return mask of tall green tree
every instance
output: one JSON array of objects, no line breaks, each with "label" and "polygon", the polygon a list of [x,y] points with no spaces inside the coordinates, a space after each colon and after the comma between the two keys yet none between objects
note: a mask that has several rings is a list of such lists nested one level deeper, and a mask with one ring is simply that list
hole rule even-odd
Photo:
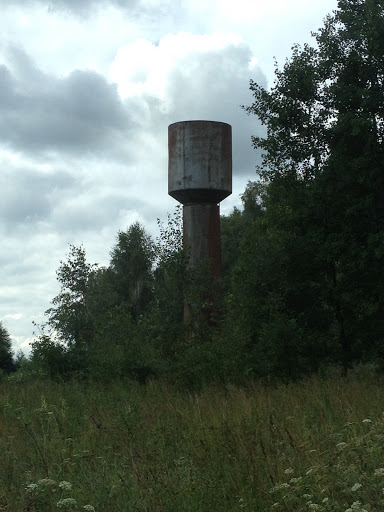
[{"label": "tall green tree", "polygon": [[136,222],[125,231],[119,231],[117,238],[117,242],[111,253],[111,260],[110,267],[112,274],[116,291],[117,291],[120,301],[125,303],[133,317],[136,318],[146,310],[151,302],[152,294],[153,268],[155,256],[153,239],[146,232],[141,224]]},{"label": "tall green tree", "polygon": [[71,245],[68,257],[66,261],[61,261],[57,272],[57,278],[60,284],[60,292],[52,301],[52,308],[48,309],[45,314],[48,318],[47,323],[61,342],[71,345],[75,345],[79,346],[88,343],[92,337],[92,319],[87,312],[86,296],[88,284],[90,277],[94,273],[97,266],[96,264],[89,264],[86,259],[86,253],[83,246],[76,247]]},{"label": "tall green tree", "polygon": [[[263,163],[259,170],[262,179],[268,186],[264,204],[267,213],[265,217],[269,259],[268,269],[273,260],[277,265],[274,272],[277,282],[264,271],[267,292],[263,300],[264,305],[277,304],[284,325],[296,325],[307,340],[334,339],[338,345],[339,356],[346,369],[355,361],[375,357],[383,352],[384,310],[384,171],[384,15],[383,2],[378,0],[339,0],[337,10],[326,18],[323,27],[314,35],[315,45],[294,46],[292,56],[280,70],[276,67],[276,80],[270,91],[251,81],[254,103],[246,109],[248,113],[257,115],[267,128],[267,138],[253,137],[254,146],[264,151]],[[271,324],[265,324],[261,331],[271,334]]]},{"label": "tall green tree", "polygon": [[173,214],[168,214],[167,223],[163,225],[158,218],[158,225],[160,233],[155,245],[156,262],[154,274],[154,301],[151,316],[158,340],[161,345],[166,358],[175,356],[183,331],[183,319],[186,279],[186,269],[187,259],[183,247],[182,208],[177,206]]},{"label": "tall green tree", "polygon": [[15,370],[15,363],[13,357],[13,353],[11,339],[7,330],[0,321],[0,370],[4,371],[5,373],[9,373]]}]

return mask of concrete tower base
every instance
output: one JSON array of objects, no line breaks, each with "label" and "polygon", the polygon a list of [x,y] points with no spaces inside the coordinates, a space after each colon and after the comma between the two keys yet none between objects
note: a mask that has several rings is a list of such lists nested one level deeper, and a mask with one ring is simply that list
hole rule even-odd
[{"label": "concrete tower base", "polygon": [[220,206],[214,203],[202,203],[198,204],[188,204],[183,206],[183,229],[184,245],[189,254],[189,266],[196,267],[206,264],[210,265],[214,277],[220,277],[221,262],[220,245]]}]

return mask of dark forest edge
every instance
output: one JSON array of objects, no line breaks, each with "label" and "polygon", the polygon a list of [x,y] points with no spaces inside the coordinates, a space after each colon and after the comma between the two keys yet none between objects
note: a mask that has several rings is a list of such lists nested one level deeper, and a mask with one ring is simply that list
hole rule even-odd
[{"label": "dark forest edge", "polygon": [[[46,313],[47,321],[34,342],[30,359],[20,357],[14,368],[1,366],[6,371],[20,367],[13,378],[25,378],[29,375],[61,379],[77,378],[101,381],[124,378],[145,382],[149,377],[158,377],[194,387],[213,382],[242,384],[251,379],[290,381],[337,366],[344,374],[356,365],[371,364],[380,371],[384,368],[384,152],[384,17],[382,0],[339,0],[338,9],[324,20],[324,26],[314,35],[315,45],[293,46],[292,56],[281,69],[276,68],[274,84],[269,92],[251,81],[254,103],[245,108],[248,114],[257,116],[267,128],[267,138],[253,137],[253,145],[264,151],[263,164],[257,169],[259,180],[249,183],[242,196],[243,209],[236,209],[221,220],[222,270],[219,293],[212,295],[208,268],[188,270],[186,253],[182,250],[180,212],[170,216],[166,225],[160,225],[160,236],[155,242],[139,223],[118,234],[108,268],[87,263],[85,248],[71,246],[67,260],[61,262],[57,274],[61,290]],[[184,298],[192,305],[189,325],[183,324]]]}]

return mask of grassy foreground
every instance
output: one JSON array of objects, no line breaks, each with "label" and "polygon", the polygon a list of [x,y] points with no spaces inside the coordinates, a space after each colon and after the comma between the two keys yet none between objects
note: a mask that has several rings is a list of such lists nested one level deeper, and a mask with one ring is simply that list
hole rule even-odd
[{"label": "grassy foreground", "polygon": [[0,510],[12,512],[30,511],[79,510],[114,512],[137,511],[194,512],[267,511],[271,510],[296,511],[318,510],[331,511],[384,511],[384,381],[360,370],[345,379],[337,377],[324,379],[312,378],[297,384],[269,386],[253,383],[246,389],[213,387],[195,395],[179,391],[164,383],[152,382],[145,386],[119,383],[103,386],[74,383],[59,384],[42,382],[26,383],[9,382],[0,384]]}]

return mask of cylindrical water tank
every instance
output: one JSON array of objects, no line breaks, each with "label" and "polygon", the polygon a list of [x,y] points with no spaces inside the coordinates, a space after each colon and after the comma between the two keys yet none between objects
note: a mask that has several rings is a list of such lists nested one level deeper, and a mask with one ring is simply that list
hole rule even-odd
[{"label": "cylindrical water tank", "polygon": [[169,162],[168,175],[168,193],[182,204],[212,202],[217,204],[232,193],[232,137],[231,126],[227,123],[208,121],[185,121],[171,124],[168,129]]}]

